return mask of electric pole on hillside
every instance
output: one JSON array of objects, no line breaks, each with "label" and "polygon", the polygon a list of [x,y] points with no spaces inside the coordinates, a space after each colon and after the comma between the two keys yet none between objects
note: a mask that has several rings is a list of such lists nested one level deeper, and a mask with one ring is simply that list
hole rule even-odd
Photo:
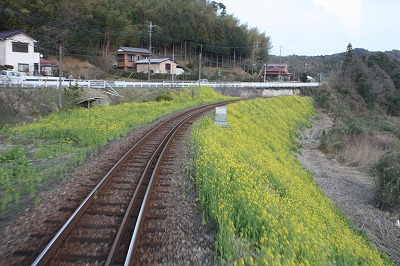
[{"label": "electric pole on hillside", "polygon": [[62,85],[62,53],[62,46],[60,42],[59,49],[59,100],[58,104],[59,110],[62,110],[62,90],[63,92]]},{"label": "electric pole on hillside", "polygon": [[281,76],[281,69],[282,65],[281,56],[282,45],[280,45],[280,49],[279,62],[280,60],[279,67],[279,81],[282,81]]},{"label": "electric pole on hillside", "polygon": [[256,64],[255,61],[255,53],[257,49],[258,51],[259,45],[262,42],[259,42],[258,38],[257,41],[253,44],[252,59],[252,76],[254,73],[254,68]]},{"label": "electric pole on hillside", "polygon": [[174,69],[175,53],[175,48],[173,43],[172,57],[171,72],[172,74],[171,79],[172,77],[172,82],[174,82]]},{"label": "electric pole on hillside", "polygon": [[199,56],[199,81],[201,78],[201,72],[202,58],[202,45],[201,43],[201,48]]},{"label": "electric pole on hillside", "polygon": [[148,65],[148,81],[152,80],[151,79],[150,66],[151,62],[150,64],[150,59],[152,52],[152,29],[156,26],[152,24],[152,21],[150,21],[149,28],[149,48]]}]

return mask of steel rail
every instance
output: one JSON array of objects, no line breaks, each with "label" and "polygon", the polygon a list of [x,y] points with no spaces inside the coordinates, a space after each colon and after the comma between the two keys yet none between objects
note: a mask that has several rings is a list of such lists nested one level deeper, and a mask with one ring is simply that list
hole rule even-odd
[{"label": "steel rail", "polygon": [[[209,107],[209,108],[227,103],[228,102],[221,102],[202,106],[189,109],[184,112],[175,115],[167,119],[153,129],[149,132],[143,137],[120,158],[95,187],[88,195],[63,225],[38,256],[32,264],[33,265],[42,265],[46,264],[57,250],[68,234],[74,227],[75,225],[89,207],[93,201],[96,197],[96,193],[104,188],[113,175],[123,164],[135,150],[160,129],[168,123],[179,117],[184,115],[188,112],[198,109],[201,109]],[[147,169],[150,164],[150,159],[146,169]],[[125,216],[129,217],[129,215],[125,215],[124,218],[125,220]],[[159,150],[157,147],[157,151]]]},{"label": "steel rail", "polygon": [[112,176],[129,156],[132,152],[149,138],[160,128],[169,122],[183,114],[178,114],[166,120],[159,125],[153,129],[142,138],[128,151],[124,154],[121,158],[109,171],[95,187],[78,207],[70,217],[64,224],[32,264],[33,265],[41,265],[46,263],[59,246],[66,236],[71,230],[79,219],[91,204],[95,198],[96,193],[102,189],[107,183]]},{"label": "steel rail", "polygon": [[156,174],[165,153],[168,148],[171,141],[180,128],[188,121],[194,117],[198,116],[199,114],[204,112],[204,110],[200,110],[200,111],[186,118],[174,127],[173,131],[170,137],[166,138],[166,143],[161,152],[160,156],[159,156],[155,167],[152,173],[149,184],[146,190],[145,196],[142,203],[138,217],[130,243],[124,264],[126,266],[130,265],[134,265],[134,261],[135,257],[134,254],[134,250],[136,249],[141,229],[142,223],[145,217],[144,215],[146,210],[150,195],[153,185]]},{"label": "steel rail", "polygon": [[[118,231],[117,236],[115,239],[105,265],[112,265],[115,255],[122,239],[122,236],[126,228],[128,221],[133,209],[134,204],[136,200],[140,189],[147,173],[148,169],[155,159],[157,159],[156,164],[152,172],[149,183],[147,186],[146,193],[143,201],[142,206],[146,205],[147,194],[149,190],[151,190],[152,185],[155,174],[158,170],[159,164],[166,149],[171,140],[179,128],[190,119],[195,116],[205,111],[202,109],[194,114],[193,114],[181,121],[171,129],[169,133],[165,137],[152,156],[149,161],[144,172],[141,177],[138,185],[130,201],[129,205],[128,210],[125,214],[122,222]],[[140,218],[142,215],[140,211],[136,224],[141,221]],[[156,155],[161,152],[158,156]],[[141,212],[142,210],[143,207],[141,207]]]}]

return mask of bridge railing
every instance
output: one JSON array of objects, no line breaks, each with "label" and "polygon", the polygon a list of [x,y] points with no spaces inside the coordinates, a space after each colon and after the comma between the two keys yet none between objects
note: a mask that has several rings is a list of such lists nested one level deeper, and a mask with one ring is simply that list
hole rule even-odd
[{"label": "bridge railing", "polygon": [[28,88],[44,87],[47,88],[59,88],[60,83],[62,87],[66,87],[77,84],[81,87],[86,88],[99,88],[103,89],[108,88],[158,88],[185,87],[190,87],[207,86],[215,88],[288,88],[311,87],[317,87],[321,84],[314,82],[309,83],[291,82],[208,82],[199,84],[198,82],[190,81],[178,81],[174,82],[170,81],[152,82],[136,82],[113,80],[83,80],[62,78],[60,82],[59,78],[55,77],[27,77],[23,82],[19,83],[19,87]]}]

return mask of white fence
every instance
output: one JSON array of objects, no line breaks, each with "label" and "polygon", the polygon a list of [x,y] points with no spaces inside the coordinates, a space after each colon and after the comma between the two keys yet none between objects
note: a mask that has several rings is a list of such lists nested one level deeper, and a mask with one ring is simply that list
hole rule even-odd
[{"label": "white fence", "polygon": [[100,88],[104,89],[109,88],[159,88],[182,87],[198,87],[199,85],[212,87],[215,88],[288,88],[311,87],[317,87],[321,84],[317,83],[281,82],[214,82],[200,83],[191,81],[173,82],[169,81],[159,82],[139,82],[117,81],[93,80],[84,80],[68,79],[62,78],[61,83],[58,77],[38,77],[26,77],[24,81],[17,84],[4,83],[0,83],[2,87],[10,86],[14,87],[31,88],[43,87],[48,88],[59,88],[59,86],[66,87],[77,84],[81,87],[86,88]]}]

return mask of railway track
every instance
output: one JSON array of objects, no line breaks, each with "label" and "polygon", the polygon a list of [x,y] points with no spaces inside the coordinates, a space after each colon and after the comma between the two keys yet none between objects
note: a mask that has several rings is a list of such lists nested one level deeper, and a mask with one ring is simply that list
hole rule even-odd
[{"label": "railway track", "polygon": [[[166,218],[168,211],[167,206],[162,204],[162,198],[170,186],[162,176],[168,173],[168,155],[164,158],[172,140],[178,136],[180,131],[201,115],[224,103],[220,103],[190,109],[164,121],[141,139],[115,164],[89,194],[77,209],[69,209],[63,210],[73,212],[70,216],[32,264],[33,265],[74,265],[78,264],[103,265],[133,265],[139,263],[139,256],[143,246],[149,246],[149,242],[143,241],[143,234],[164,232],[166,228],[161,226],[157,227],[155,221],[161,221]],[[150,246],[156,246],[161,243],[154,240]],[[143,224],[147,224],[145,229],[146,233],[142,233]]]}]

